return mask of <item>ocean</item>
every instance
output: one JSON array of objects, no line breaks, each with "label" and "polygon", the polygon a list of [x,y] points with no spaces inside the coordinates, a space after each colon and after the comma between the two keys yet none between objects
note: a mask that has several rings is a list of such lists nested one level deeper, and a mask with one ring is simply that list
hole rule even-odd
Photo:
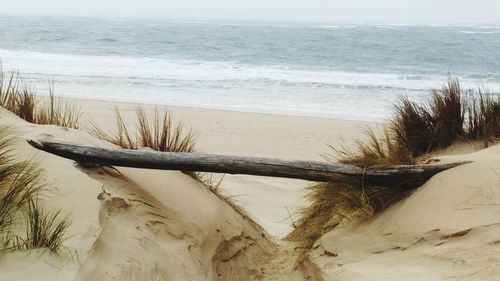
[{"label": "ocean", "polygon": [[4,71],[20,71],[25,79],[36,82],[40,94],[47,94],[48,80],[55,82],[56,93],[63,96],[226,109],[241,111],[260,112],[365,120],[382,120],[392,115],[392,106],[403,94],[414,100],[426,99],[431,88],[440,88],[450,76],[459,78],[464,87],[483,88],[500,93],[500,26],[476,25],[421,25],[294,23],[286,22],[212,21],[192,20],[21,16],[0,16],[0,56]]}]

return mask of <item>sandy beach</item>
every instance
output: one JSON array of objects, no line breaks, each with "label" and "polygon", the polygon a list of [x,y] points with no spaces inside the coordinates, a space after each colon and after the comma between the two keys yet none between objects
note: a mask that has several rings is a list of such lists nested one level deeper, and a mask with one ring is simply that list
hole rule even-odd
[{"label": "sandy beach", "polygon": [[[109,148],[116,146],[91,136],[86,130],[78,130],[49,125],[30,124],[8,111],[0,109],[0,121],[16,131],[15,158],[19,160],[36,158],[44,172],[43,178],[46,183],[40,193],[40,203],[49,210],[61,210],[72,221],[64,245],[66,252],[61,255],[41,249],[9,252],[1,256],[0,280],[163,280],[490,280],[495,280],[500,272],[498,253],[498,211],[500,172],[497,163],[500,158],[499,146],[476,152],[468,147],[455,146],[452,155],[434,158],[442,164],[468,160],[473,162],[436,175],[407,198],[365,221],[339,225],[319,238],[307,252],[301,251],[297,243],[282,239],[291,229],[292,220],[305,205],[304,192],[310,182],[297,180],[238,175],[225,177],[221,189],[241,207],[236,209],[193,178],[180,172],[115,167],[116,169],[78,165],[70,160],[36,150],[27,143],[27,139],[57,141]],[[352,121],[235,112],[196,108],[158,107],[169,112],[196,133],[199,149],[205,153],[273,157],[277,158],[325,161],[320,155],[328,150],[326,145],[344,141],[348,146],[363,135],[364,127],[375,124]],[[114,126],[114,106],[120,109],[127,124],[133,124],[137,104],[84,100],[70,100],[82,108],[84,127],[94,121],[108,130]],[[145,111],[152,112],[157,106],[143,105]]]},{"label": "sandy beach", "polygon": [[[321,154],[332,153],[327,144],[337,145],[342,142],[352,144],[354,140],[364,138],[363,132],[366,127],[373,124],[365,122],[256,113],[250,113],[198,108],[148,105],[140,105],[147,111],[151,113],[157,108],[161,110],[171,112],[174,117],[183,123],[194,132],[200,152],[226,155],[255,156],[285,159],[325,161]],[[238,202],[273,236],[282,237],[290,231],[291,223],[289,212],[294,216],[303,205],[304,188],[312,183],[306,181],[264,177],[257,177],[238,175],[225,175],[221,186],[234,200]],[[75,103],[81,105],[85,120],[89,121],[93,120],[108,130],[113,130],[115,126],[114,109],[116,105],[123,114],[123,118],[128,122],[135,122],[136,110],[139,105],[135,103],[117,103],[109,101],[100,101],[76,99],[70,99]]]},{"label": "sandy beach", "polygon": [[102,1],[19,0],[2,3],[0,11],[0,281],[500,281],[500,47],[500,1],[365,0],[353,1],[266,0]]},{"label": "sandy beach", "polygon": [[[16,159],[28,159],[35,157],[46,172],[47,186],[41,194],[41,202],[47,208],[64,210],[72,221],[66,246],[73,254],[58,256],[41,251],[33,251],[28,255],[40,257],[26,260],[25,255],[16,253],[4,257],[6,262],[0,271],[3,280],[12,280],[21,276],[37,279],[40,273],[49,280],[150,280],[285,280],[292,277],[302,281],[303,275],[296,268],[297,253],[289,244],[278,240],[290,232],[293,218],[304,204],[304,191],[311,181],[237,175],[225,175],[220,189],[249,214],[255,223],[248,221],[190,177],[179,172],[159,171],[125,168],[118,168],[119,176],[108,170],[86,169],[69,160],[35,150],[26,143],[27,139],[58,141],[104,147],[114,146],[89,135],[84,129],[77,130],[48,125],[32,125],[2,108],[0,115],[3,124],[15,128],[19,152]],[[194,108],[142,106],[146,111],[167,110],[195,132],[199,149],[204,153],[272,157],[287,159],[322,160],[320,153],[328,152],[326,144],[338,140],[340,135],[348,142],[361,135],[365,123],[350,121],[236,112]],[[68,100],[82,108],[84,128],[94,122],[106,129],[113,130],[115,125],[114,116],[115,105],[122,112],[125,122],[133,122],[138,104],[83,100]],[[23,270],[25,262],[35,264],[29,271]],[[164,254],[177,256],[173,261]],[[199,249],[193,252],[192,244]]]}]

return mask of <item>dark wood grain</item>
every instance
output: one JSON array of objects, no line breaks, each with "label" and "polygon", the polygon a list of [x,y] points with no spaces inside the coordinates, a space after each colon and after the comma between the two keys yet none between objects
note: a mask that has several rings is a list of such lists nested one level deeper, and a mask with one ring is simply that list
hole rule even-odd
[{"label": "dark wood grain", "polygon": [[348,164],[313,161],[284,160],[269,158],[187,153],[159,152],[142,150],[110,149],[53,142],[28,140],[30,144],[37,149],[82,163],[91,163],[105,165],[152,169],[237,174],[290,178],[314,181],[329,181],[340,176],[351,176],[362,177],[367,180],[382,182],[400,181],[407,179],[417,179],[424,182],[434,175],[445,170],[467,163],[463,162],[439,165],[401,166],[387,168],[364,168]]}]

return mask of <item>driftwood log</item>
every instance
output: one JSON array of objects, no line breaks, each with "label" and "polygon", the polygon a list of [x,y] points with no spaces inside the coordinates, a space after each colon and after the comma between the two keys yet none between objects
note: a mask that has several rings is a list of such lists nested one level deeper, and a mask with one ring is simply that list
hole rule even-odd
[{"label": "driftwood log", "polygon": [[424,182],[434,175],[445,170],[467,163],[463,162],[439,165],[402,166],[387,168],[364,168],[348,164],[313,161],[296,161],[267,158],[188,153],[161,152],[141,150],[115,149],[109,149],[53,142],[27,140],[33,147],[81,163],[128,167],[152,169],[188,171],[193,172],[205,172],[264,176],[290,178],[323,182],[337,179],[341,176],[352,176],[359,177],[365,180],[384,184],[399,183],[407,181],[415,182]]}]

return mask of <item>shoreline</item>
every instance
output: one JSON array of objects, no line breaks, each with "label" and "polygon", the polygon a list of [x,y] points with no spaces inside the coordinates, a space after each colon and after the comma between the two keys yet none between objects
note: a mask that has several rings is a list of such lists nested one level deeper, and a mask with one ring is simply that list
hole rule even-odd
[{"label": "shoreline", "polygon": [[[89,121],[95,121],[105,129],[110,130],[114,128],[115,107],[119,108],[125,121],[135,122],[135,109],[141,105],[148,113],[152,113],[156,108],[170,112],[175,121],[183,123],[186,129],[192,128],[204,152],[253,156],[274,157],[301,160],[323,160],[322,157],[313,156],[313,154],[324,153],[328,145],[343,141],[351,142],[355,139],[363,138],[362,132],[367,125],[383,125],[383,123],[341,119],[291,115],[272,113],[246,112],[223,109],[157,104],[113,101],[102,99],[85,99],[60,96],[63,101],[67,101],[81,109],[84,125],[89,125]],[[262,146],[263,152],[259,153],[254,145],[261,141],[266,143],[266,147]],[[228,142],[235,145],[225,146],[223,150],[215,143],[216,139],[222,143]],[[290,151],[286,143],[293,143],[297,153]],[[210,143],[203,142],[204,138],[210,138]],[[283,153],[273,153],[277,150],[284,149]],[[283,135],[288,135],[284,139]],[[308,145],[307,149],[304,145]]]},{"label": "shoreline", "polygon": [[[331,114],[333,115],[303,111],[292,111],[268,109],[263,109],[240,107],[200,105],[193,105],[178,103],[162,103],[142,102],[129,99],[111,99],[87,97],[77,97],[71,96],[59,95],[56,97],[67,100],[82,101],[92,101],[108,103],[129,104],[164,107],[190,109],[211,110],[215,111],[228,112],[252,114],[293,117],[301,118],[335,120],[342,121],[365,122],[384,124],[386,118],[376,117],[362,117],[357,115],[353,115]],[[37,93],[37,96],[44,98],[48,97],[48,95]]]}]

